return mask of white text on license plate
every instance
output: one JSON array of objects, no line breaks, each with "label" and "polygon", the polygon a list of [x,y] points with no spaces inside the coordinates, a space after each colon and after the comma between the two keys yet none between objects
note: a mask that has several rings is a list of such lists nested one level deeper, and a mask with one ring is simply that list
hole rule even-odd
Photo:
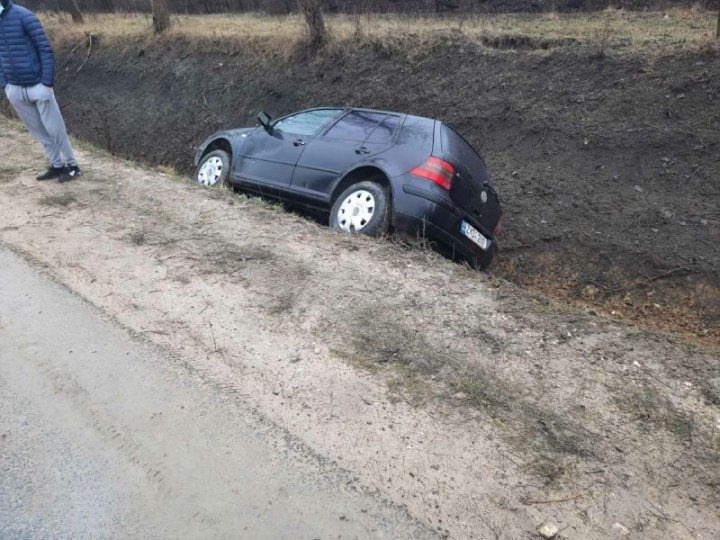
[{"label": "white text on license plate", "polygon": [[483,250],[487,250],[489,246],[490,241],[471,225],[463,220],[461,226],[461,233],[467,237],[480,247]]}]

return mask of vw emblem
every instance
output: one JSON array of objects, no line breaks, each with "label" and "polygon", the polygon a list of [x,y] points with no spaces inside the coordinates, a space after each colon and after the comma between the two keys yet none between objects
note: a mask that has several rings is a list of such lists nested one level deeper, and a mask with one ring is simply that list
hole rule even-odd
[{"label": "vw emblem", "polygon": [[482,191],[481,194],[481,200],[483,204],[486,203],[488,198],[487,193],[486,191]]}]

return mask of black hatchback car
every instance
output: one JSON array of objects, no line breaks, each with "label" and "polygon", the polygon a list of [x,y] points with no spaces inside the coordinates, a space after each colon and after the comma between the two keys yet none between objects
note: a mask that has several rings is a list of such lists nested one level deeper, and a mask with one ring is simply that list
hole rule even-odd
[{"label": "black hatchback car", "polygon": [[444,247],[443,251],[453,256],[461,256],[478,268],[486,267],[494,256],[502,215],[498,194],[489,179],[483,159],[460,134],[441,121],[394,112],[349,108],[318,108],[295,113],[273,121],[265,112],[258,115],[260,127],[235,129],[215,133],[198,148],[195,159],[197,182],[209,186],[224,183],[249,191],[329,213],[330,226],[343,231],[373,235],[385,233],[392,229],[403,234],[425,238]]}]

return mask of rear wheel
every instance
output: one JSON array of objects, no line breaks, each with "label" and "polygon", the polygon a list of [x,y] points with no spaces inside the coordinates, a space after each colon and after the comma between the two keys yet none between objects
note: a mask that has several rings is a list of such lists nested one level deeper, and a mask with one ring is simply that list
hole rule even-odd
[{"label": "rear wheel", "polygon": [[203,156],[198,165],[195,172],[195,179],[197,183],[208,187],[226,185],[228,182],[230,167],[230,157],[228,153],[223,150],[215,150]]},{"label": "rear wheel", "polygon": [[370,180],[357,183],[352,185],[342,192],[333,205],[330,216],[330,227],[344,232],[357,233],[368,235],[377,235],[386,233],[389,227],[390,213],[389,195],[387,188],[374,181]]}]

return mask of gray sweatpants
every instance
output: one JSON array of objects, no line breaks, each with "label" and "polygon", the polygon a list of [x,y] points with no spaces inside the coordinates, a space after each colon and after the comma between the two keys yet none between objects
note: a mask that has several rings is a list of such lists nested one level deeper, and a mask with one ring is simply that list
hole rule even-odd
[{"label": "gray sweatpants", "polygon": [[6,95],[11,104],[34,138],[44,146],[52,167],[76,166],[77,164],[67,133],[65,124],[52,89],[40,84],[30,87],[23,87],[9,84],[5,88]]}]

